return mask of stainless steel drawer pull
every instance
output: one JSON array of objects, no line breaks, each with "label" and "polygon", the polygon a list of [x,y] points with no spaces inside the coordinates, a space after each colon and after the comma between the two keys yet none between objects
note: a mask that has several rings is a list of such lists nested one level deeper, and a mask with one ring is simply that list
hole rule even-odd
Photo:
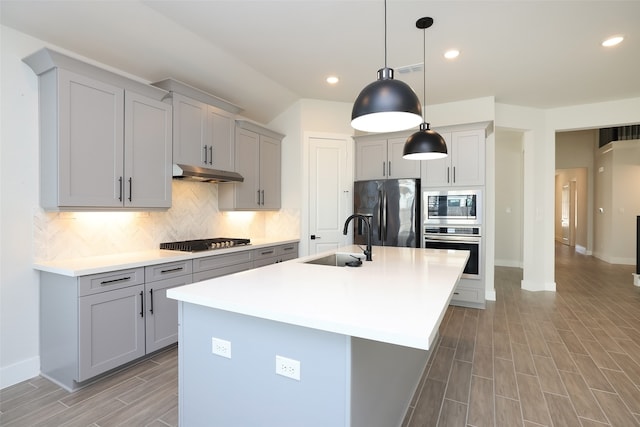
[{"label": "stainless steel drawer pull", "polygon": [[101,285],[113,284],[114,283],[127,281],[131,279],[131,276],[126,276],[128,277],[117,278],[119,279],[108,280],[100,282]]},{"label": "stainless steel drawer pull", "polygon": [[206,145],[204,145],[204,164],[208,164],[208,146]]},{"label": "stainless steel drawer pull", "polygon": [[295,248],[292,246],[290,247],[286,247],[282,248],[283,250],[288,251],[292,250]]},{"label": "stainless steel drawer pull", "polygon": [[128,199],[130,203],[132,200],[132,178],[130,177],[128,181],[129,181],[129,197]]},{"label": "stainless steel drawer pull", "polygon": [[161,274],[169,273],[174,272],[180,271],[183,270],[183,267],[176,267],[178,268],[173,268],[165,270],[161,270]]},{"label": "stainless steel drawer pull", "polygon": [[265,255],[274,253],[274,250],[271,250],[267,251],[261,252],[261,255]]}]

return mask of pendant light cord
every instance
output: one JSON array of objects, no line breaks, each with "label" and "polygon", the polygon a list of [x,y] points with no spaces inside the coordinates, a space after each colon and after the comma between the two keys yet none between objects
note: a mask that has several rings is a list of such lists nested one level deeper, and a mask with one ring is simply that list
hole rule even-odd
[{"label": "pendant light cord", "polygon": [[387,1],[385,0],[384,3],[384,65],[386,69],[387,67]]},{"label": "pendant light cord", "polygon": [[423,31],[423,105],[423,122],[427,123],[426,122],[426,104],[427,106],[426,99],[426,28],[424,28]]}]

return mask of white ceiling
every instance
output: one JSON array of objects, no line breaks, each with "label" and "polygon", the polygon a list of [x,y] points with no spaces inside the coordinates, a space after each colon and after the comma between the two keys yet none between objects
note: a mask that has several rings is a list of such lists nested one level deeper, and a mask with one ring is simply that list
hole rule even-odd
[{"label": "white ceiling", "polygon": [[[330,0],[134,1],[58,1],[0,0],[0,23],[53,44],[150,81],[173,77],[242,106],[244,116],[266,124],[300,97],[352,103],[362,88],[376,79],[376,71],[384,66],[384,0]],[[426,30],[427,56],[427,105],[493,95],[496,102],[541,108],[551,108],[640,96],[640,1],[550,1],[481,1],[421,1],[387,0],[387,36],[388,66],[395,68],[423,62],[423,32],[414,26],[419,17],[433,16],[435,24]],[[424,74],[420,71],[396,76],[410,84],[422,99]],[[612,34],[623,34],[626,40],[617,47],[605,49],[599,43]],[[455,61],[445,60],[442,55],[447,48],[458,48],[462,55]],[[331,73],[340,77],[339,85],[330,88],[323,79]]]}]

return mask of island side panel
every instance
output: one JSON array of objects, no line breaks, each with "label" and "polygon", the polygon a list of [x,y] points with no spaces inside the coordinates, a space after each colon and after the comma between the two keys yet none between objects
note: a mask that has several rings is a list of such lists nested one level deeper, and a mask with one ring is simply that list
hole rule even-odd
[{"label": "island side panel", "polygon": [[[219,425],[224,426],[245,426],[272,425],[282,427],[293,426],[348,426],[350,414],[349,406],[350,392],[350,339],[346,336],[238,314],[180,301],[179,358],[179,399],[180,425],[192,427]],[[275,374],[275,355],[300,361],[300,382]],[[212,336],[231,342],[231,359],[212,354]]]},{"label": "island side panel", "polygon": [[351,341],[352,363],[352,412],[351,427],[390,427],[401,426],[412,398],[417,389],[430,355],[430,351],[401,346],[375,341],[352,337]]}]

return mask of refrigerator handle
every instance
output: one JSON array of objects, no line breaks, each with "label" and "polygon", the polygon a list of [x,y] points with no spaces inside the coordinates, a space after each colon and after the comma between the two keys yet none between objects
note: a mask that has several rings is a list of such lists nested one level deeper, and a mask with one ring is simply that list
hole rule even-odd
[{"label": "refrigerator handle", "polygon": [[378,231],[378,240],[382,242],[382,228],[384,219],[383,215],[384,209],[383,203],[384,199],[384,195],[383,191],[379,191],[379,199],[378,197],[379,205],[379,210]]},{"label": "refrigerator handle", "polygon": [[382,241],[386,242],[387,238],[387,217],[388,213],[387,196],[386,192],[383,193],[384,216],[381,220],[383,233],[382,234]]}]

